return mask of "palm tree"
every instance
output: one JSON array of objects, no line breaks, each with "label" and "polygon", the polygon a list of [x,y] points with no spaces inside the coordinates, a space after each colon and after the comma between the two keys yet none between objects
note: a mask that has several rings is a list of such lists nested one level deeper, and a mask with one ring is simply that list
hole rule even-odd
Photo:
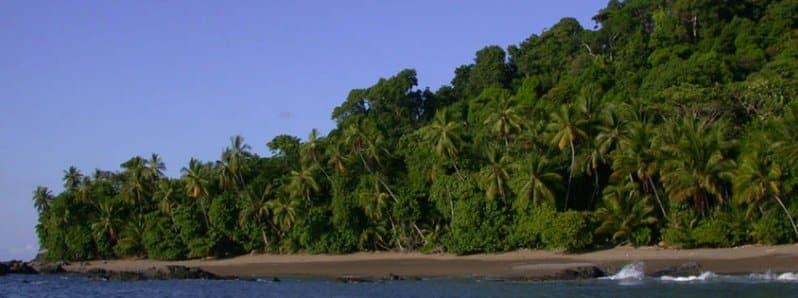
[{"label": "palm tree", "polygon": [[41,216],[42,214],[46,214],[49,210],[54,198],[50,190],[46,187],[38,186],[33,193],[34,206],[37,210]]},{"label": "palm tree", "polygon": [[503,138],[506,147],[509,147],[509,136],[514,133],[521,130],[521,119],[512,104],[512,99],[507,98],[500,99],[496,110],[487,117],[483,124],[490,126],[493,133]]},{"label": "palm tree", "polygon": [[265,203],[271,214],[273,222],[277,225],[282,233],[288,232],[296,220],[296,213],[300,206],[300,201],[291,199],[286,197],[281,197],[281,198],[269,201]]},{"label": "palm tree", "polygon": [[341,174],[346,172],[346,164],[349,160],[349,159],[340,147],[336,145],[337,146],[331,146],[327,148],[329,158],[328,163],[335,171],[337,173]]},{"label": "palm tree", "polygon": [[185,167],[181,169],[182,177],[185,182],[185,190],[187,195],[195,200],[200,202],[202,211],[205,217],[206,225],[208,224],[207,212],[205,206],[204,199],[208,194],[208,186],[210,181],[208,168],[197,159],[191,158],[189,164],[188,168]]},{"label": "palm tree", "polygon": [[117,236],[117,227],[121,224],[121,220],[116,213],[116,209],[110,201],[105,200],[98,203],[97,207],[99,214],[99,221],[92,224],[91,227],[94,232],[97,239],[105,238],[109,239],[111,243],[115,243]]},{"label": "palm tree", "polygon": [[63,179],[64,183],[64,187],[68,190],[75,190],[79,185],[83,176],[79,170],[75,166],[71,166],[66,170],[65,169]]},{"label": "palm tree", "polygon": [[686,119],[679,124],[677,130],[672,132],[679,136],[678,141],[665,145],[663,148],[669,157],[662,169],[662,182],[671,198],[678,201],[691,200],[697,209],[703,212],[707,210],[713,197],[721,204],[725,203],[726,191],[726,185],[734,165],[734,161],[727,159],[722,152],[731,145],[725,140],[722,123],[716,123],[714,127],[704,120]]},{"label": "palm tree", "polygon": [[375,221],[379,221],[383,219],[384,214],[383,212],[387,209],[389,202],[389,195],[383,192],[380,188],[375,179],[375,183],[373,183],[374,188],[370,191],[365,191],[360,193],[359,201],[364,210],[365,214],[371,219]]},{"label": "palm tree", "polygon": [[121,164],[121,167],[125,169],[123,174],[126,179],[126,185],[123,187],[129,202],[137,206],[140,218],[144,214],[143,207],[145,203],[145,198],[144,193],[148,188],[146,185],[146,180],[148,171],[147,168],[147,161],[143,158],[139,156],[136,156]]},{"label": "palm tree", "polygon": [[313,172],[316,168],[316,166],[312,166],[307,168],[304,168],[298,171],[291,171],[290,176],[291,174],[290,181],[287,187],[292,196],[301,197],[309,201],[312,194],[319,191],[319,186],[313,176]]},{"label": "palm tree", "polygon": [[[272,186],[271,184],[263,189],[260,196],[249,196],[247,201],[244,207],[239,214],[239,225],[244,226],[248,224],[255,223],[260,227],[262,240],[264,244],[264,247],[269,247],[269,243],[266,231],[265,226],[261,225],[260,224],[271,215],[270,205],[268,202],[273,201],[272,196],[274,195]],[[272,224],[275,230],[279,230]]]},{"label": "palm tree", "polygon": [[320,147],[319,134],[318,130],[314,128],[311,131],[308,137],[308,141],[302,146],[303,157],[309,158],[322,172],[325,177],[329,180],[331,179],[320,163]]},{"label": "palm tree", "polygon": [[603,198],[604,205],[596,210],[596,216],[601,222],[601,226],[595,231],[599,234],[608,234],[612,235],[612,240],[624,242],[634,242],[633,236],[635,231],[642,227],[650,226],[657,222],[657,218],[652,215],[654,208],[648,204],[645,196],[641,197],[635,184],[630,182],[622,185],[611,185],[605,188]]},{"label": "palm tree", "polygon": [[535,155],[531,155],[527,160],[513,165],[514,173],[513,184],[515,187],[515,191],[518,195],[518,204],[521,209],[525,209],[530,202],[535,206],[547,205],[556,207],[554,189],[562,180],[561,176],[549,168],[548,162],[544,156]]},{"label": "palm tree", "polygon": [[464,179],[457,165],[458,148],[462,145],[461,130],[462,125],[458,122],[454,121],[448,121],[446,111],[438,111],[432,123],[420,131],[422,137],[429,145],[430,143],[439,157],[447,159],[451,161],[454,167],[456,172],[461,179]]},{"label": "palm tree", "polygon": [[740,165],[733,180],[735,198],[740,202],[749,204],[752,208],[762,206],[769,199],[773,199],[782,209],[789,220],[797,237],[798,235],[798,228],[792,216],[781,198],[781,182],[783,181],[781,168],[776,164],[771,164],[757,154],[752,154],[742,158]]},{"label": "palm tree", "polygon": [[619,178],[629,176],[631,181],[638,182],[644,191],[653,193],[664,219],[668,217],[653,177],[659,172],[659,165],[662,154],[657,153],[652,144],[652,140],[655,140],[657,135],[652,124],[646,122],[634,121],[629,124],[627,132],[620,137],[617,145],[617,149],[613,151],[612,158],[613,156],[612,166],[613,170],[612,177]]},{"label": "palm tree", "polygon": [[565,208],[567,209],[570,193],[575,161],[575,144],[579,138],[586,138],[587,134],[584,128],[588,120],[580,119],[571,105],[563,105],[559,110],[552,112],[550,122],[545,129],[552,135],[551,142],[561,150],[568,146],[571,152],[571,163],[569,169],[568,185],[566,195]]},{"label": "palm tree", "polygon": [[163,171],[167,170],[165,164],[157,153],[152,153],[150,157],[146,162],[146,176],[155,182],[160,178],[164,176]]},{"label": "palm tree", "polygon": [[225,179],[230,183],[222,183],[228,185],[232,184],[237,191],[241,192],[246,190],[246,184],[244,180],[242,172],[245,170],[245,161],[250,155],[251,146],[244,143],[244,137],[237,135],[230,138],[230,146],[223,151],[222,156],[222,163],[220,168],[222,171],[220,178]]},{"label": "palm tree", "polygon": [[507,189],[506,185],[509,178],[509,168],[512,161],[508,155],[500,155],[495,148],[490,148],[488,151],[488,165],[483,168],[479,173],[479,183],[481,187],[485,192],[488,200],[492,200],[499,196],[506,199]]},{"label": "palm tree", "polygon": [[178,204],[175,199],[174,187],[171,180],[165,179],[159,181],[157,190],[155,191],[154,196],[158,203],[158,209],[164,214],[169,215],[174,223],[174,216],[173,211],[174,207]]}]

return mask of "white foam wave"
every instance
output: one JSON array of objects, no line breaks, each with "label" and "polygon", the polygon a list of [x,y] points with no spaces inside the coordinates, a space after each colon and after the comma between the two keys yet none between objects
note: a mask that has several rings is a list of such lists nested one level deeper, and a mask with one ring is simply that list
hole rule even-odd
[{"label": "white foam wave", "polygon": [[693,276],[678,277],[668,276],[664,276],[660,277],[661,280],[666,281],[682,282],[697,281],[703,281],[716,278],[717,276],[715,273],[708,271],[697,276],[693,275]]},{"label": "white foam wave", "polygon": [[644,268],[644,262],[635,262],[637,263],[632,263],[624,266],[621,270],[612,276],[604,277],[604,279],[615,280],[640,280],[645,277]]},{"label": "white foam wave", "polygon": [[778,274],[773,273],[769,271],[765,273],[753,273],[749,275],[749,278],[760,280],[764,280],[771,281],[775,280],[778,281],[798,281],[798,273],[789,272]]}]

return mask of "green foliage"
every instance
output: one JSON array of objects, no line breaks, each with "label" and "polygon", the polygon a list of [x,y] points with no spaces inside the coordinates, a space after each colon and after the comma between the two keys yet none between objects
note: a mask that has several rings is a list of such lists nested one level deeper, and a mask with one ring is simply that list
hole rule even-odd
[{"label": "green foliage", "polygon": [[506,233],[506,208],[501,201],[497,200],[488,201],[477,196],[472,196],[459,201],[455,205],[455,216],[452,221],[451,234],[447,244],[447,247],[450,252],[458,254],[467,254],[483,252],[496,252],[504,249],[504,240]]},{"label": "green foliage", "polygon": [[593,232],[595,229],[595,221],[591,213],[587,212],[569,211],[558,213],[547,229],[544,229],[541,235],[541,239],[546,248],[553,249],[560,249],[569,251],[587,248],[593,244]]},{"label": "green foliage", "polygon": [[82,172],[74,166],[62,172],[64,190],[56,195],[44,186],[35,189],[31,201],[39,216],[36,232],[49,260],[66,260],[125,257],[173,259],[233,256],[251,251],[274,252],[346,253],[358,250],[446,250],[460,254],[509,250],[523,247],[574,250],[626,243],[645,245],[661,241],[681,247],[718,247],[751,243],[784,243],[797,241],[798,151],[798,22],[796,1],[708,1],[614,0],[595,15],[596,30],[584,30],[576,19],[564,18],[546,30],[508,48],[489,46],[478,50],[472,63],[456,68],[450,85],[436,90],[418,88],[417,71],[408,68],[353,91],[331,112],[337,126],[325,136],[313,128],[306,140],[281,134],[266,142],[272,156],[257,156],[241,136],[233,136],[217,160],[190,159],[178,178],[164,177],[166,166],[157,154],[130,157],[115,171]]}]

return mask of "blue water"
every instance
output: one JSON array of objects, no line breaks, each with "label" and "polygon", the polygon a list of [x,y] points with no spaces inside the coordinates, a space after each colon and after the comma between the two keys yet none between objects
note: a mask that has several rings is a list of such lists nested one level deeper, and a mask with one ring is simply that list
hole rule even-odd
[{"label": "blue water", "polygon": [[417,281],[397,281],[351,284],[343,284],[327,279],[284,279],[280,282],[231,280],[217,281],[202,280],[121,282],[113,281],[92,281],[76,275],[7,275],[0,277],[0,297],[217,297],[796,297],[798,293],[798,280],[778,280],[775,275],[741,276],[713,276],[686,281],[673,281],[651,278],[614,280],[610,279],[558,282],[504,282],[467,279],[432,279]]}]

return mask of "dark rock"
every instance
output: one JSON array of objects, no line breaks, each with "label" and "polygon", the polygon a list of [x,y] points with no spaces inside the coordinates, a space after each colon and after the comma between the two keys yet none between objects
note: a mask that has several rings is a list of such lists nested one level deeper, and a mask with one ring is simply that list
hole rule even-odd
[{"label": "dark rock", "polygon": [[2,276],[8,274],[10,272],[10,268],[4,263],[0,263],[0,276]]},{"label": "dark rock", "polygon": [[61,262],[53,263],[33,261],[29,263],[29,264],[34,270],[41,274],[54,274],[67,272],[63,269],[64,263]]},{"label": "dark rock", "polygon": [[84,274],[85,277],[92,280],[103,280],[126,281],[137,281],[146,280],[146,276],[140,272],[122,271],[111,271],[98,268],[94,268],[86,271]]},{"label": "dark rock", "polygon": [[[6,262],[0,263],[7,268],[7,274],[37,274],[38,272],[27,263],[17,260],[13,260]],[[0,271],[4,271],[1,268]]]},{"label": "dark rock", "polygon": [[153,267],[142,272],[132,271],[113,271],[95,268],[85,271],[84,274],[87,278],[95,280],[139,281],[140,280],[171,280],[194,279],[221,279],[216,275],[198,268],[181,266],[167,266],[161,269]]},{"label": "dark rock", "polygon": [[277,277],[273,277],[272,280],[272,282],[281,282],[281,280]]},{"label": "dark rock", "polygon": [[694,262],[689,262],[677,266],[669,267],[663,269],[655,272],[650,275],[653,277],[658,277],[667,276],[678,277],[697,276],[702,273],[702,268],[698,263]]},{"label": "dark rock", "polygon": [[577,267],[565,269],[561,271],[554,274],[550,279],[555,280],[569,280],[590,279],[602,277],[606,276],[605,272],[599,268],[595,266],[580,266]]},{"label": "dark rock", "polygon": [[354,276],[342,276],[337,278],[336,277],[336,281],[340,283],[363,283],[372,282],[372,280],[366,278]]}]

